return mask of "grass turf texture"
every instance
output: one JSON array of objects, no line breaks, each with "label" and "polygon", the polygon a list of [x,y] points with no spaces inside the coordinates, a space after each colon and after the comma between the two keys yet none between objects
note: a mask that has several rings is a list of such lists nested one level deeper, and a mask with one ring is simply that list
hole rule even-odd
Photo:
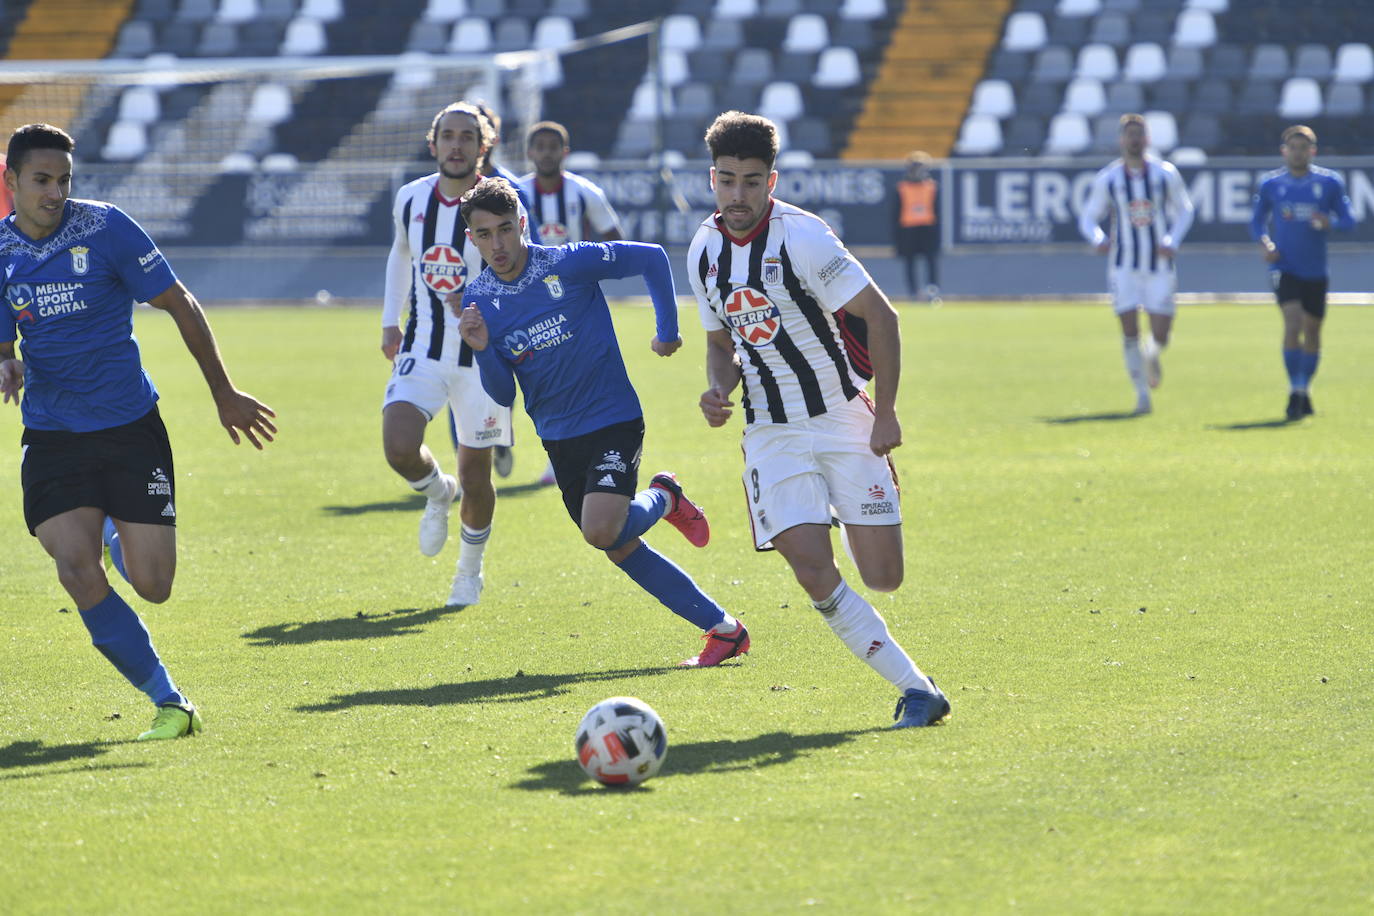
[{"label": "grass turf texture", "polygon": [[[386,375],[371,311],[219,309],[210,315],[235,381],[278,409],[281,437],[264,454],[228,443],[195,367],[165,315],[140,311],[136,324],[177,452],[180,578],[168,605],[135,602],[173,674],[206,713],[204,737],[149,746],[131,743],[152,710],[94,650],[38,545],[22,528],[16,460],[0,469],[5,554],[0,759],[0,908],[7,912],[260,911],[772,912],[814,903],[836,912],[1367,911],[1374,902],[1374,817],[1370,519],[1374,517],[1374,310],[1333,309],[1311,420],[1279,425],[1285,393],[1274,308],[1185,307],[1152,417],[1111,419],[1132,404],[1112,317],[1101,307],[903,307],[906,366],[901,403],[908,581],[895,596],[875,596],[897,637],[950,694],[955,714],[946,727],[887,733],[895,692],[833,638],[775,555],[751,551],[740,490],[739,425],[710,431],[698,416],[703,339],[686,311],[687,348],[668,361],[650,355],[651,312],[618,307],[616,317],[649,423],[642,477],[674,468],[714,521],[712,544],[697,552],[665,525],[648,538],[751,626],[755,651],[741,664],[694,672],[671,667],[696,651],[697,636],[581,542],[553,489],[532,489],[544,459],[522,413],[515,476],[502,482],[482,604],[464,611],[443,610],[458,539],[431,561],[414,546],[420,503],[382,462],[378,409]],[[572,761],[572,730],[592,703],[618,693],[643,697],[665,718],[671,743],[662,775],[637,792],[594,788]],[[0,426],[15,444],[19,415],[7,405]],[[436,423],[430,439],[447,466],[452,454]]]}]

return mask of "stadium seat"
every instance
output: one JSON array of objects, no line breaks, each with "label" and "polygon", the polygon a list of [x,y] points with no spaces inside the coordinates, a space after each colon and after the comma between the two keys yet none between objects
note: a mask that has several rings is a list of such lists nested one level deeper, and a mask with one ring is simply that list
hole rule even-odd
[{"label": "stadium seat", "polygon": [[1345,43],[1338,48],[1333,77],[1337,82],[1347,82],[1364,83],[1374,80],[1374,48],[1364,43]]},{"label": "stadium seat", "polygon": [[661,48],[688,51],[695,50],[701,43],[700,24],[695,17],[677,14],[664,18],[660,33]]},{"label": "stadium seat", "polygon": [[127,121],[115,121],[110,127],[101,155],[103,159],[111,161],[127,161],[142,157],[147,150],[148,144],[146,127],[142,123]]},{"label": "stadium seat", "polygon": [[532,46],[536,49],[546,49],[557,48],[568,44],[576,40],[575,29],[571,20],[564,16],[550,15],[538,20],[533,30],[532,39]]},{"label": "stadium seat", "polygon": [[238,32],[238,55],[251,57],[275,57],[281,44],[285,27],[281,21],[259,18],[241,25]]},{"label": "stadium seat", "polygon": [[1096,154],[1113,154],[1119,149],[1119,113],[1100,115],[1092,121],[1092,138],[1088,152]]},{"label": "stadium seat", "polygon": [[1269,80],[1273,81],[1285,79],[1290,75],[1291,69],[1287,49],[1282,45],[1270,43],[1255,45],[1247,75],[1248,80]]},{"label": "stadium seat", "polygon": [[1148,95],[1148,107],[1158,109],[1183,112],[1192,108],[1193,91],[1189,80],[1168,78],[1150,84]]},{"label": "stadium seat", "polygon": [[851,48],[860,54],[872,50],[875,46],[873,31],[869,23],[859,20],[840,20],[831,31],[831,43]]},{"label": "stadium seat", "polygon": [[712,15],[712,19],[747,19],[756,16],[759,11],[758,0],[716,0]]},{"label": "stadium seat", "polygon": [[322,23],[318,20],[299,16],[287,25],[280,52],[285,56],[298,55],[316,55],[323,52],[327,45],[325,32]]},{"label": "stadium seat", "polygon": [[1029,12],[1014,12],[1007,18],[1002,47],[1014,51],[1035,51],[1045,46],[1047,39],[1047,31],[1044,19],[1039,13]]},{"label": "stadium seat", "polygon": [[1230,81],[1221,80],[1203,80],[1197,87],[1194,93],[1191,106],[1193,111],[1214,115],[1229,114],[1234,110],[1235,98]]},{"label": "stadium seat", "polygon": [[808,169],[814,167],[815,157],[804,149],[789,149],[780,151],[776,161],[776,166],[779,170]]},{"label": "stadium seat", "polygon": [[1048,32],[1047,43],[1055,45],[1061,45],[1072,48],[1080,47],[1087,42],[1091,20],[1080,18],[1069,18],[1056,17],[1049,19],[1047,24]]},{"label": "stadium seat", "polygon": [[575,150],[569,153],[565,161],[565,165],[568,170],[579,172],[596,170],[601,168],[601,158],[595,152]]},{"label": "stadium seat", "polygon": [[467,15],[468,11],[466,0],[428,0],[420,21],[431,23],[450,24]]},{"label": "stadium seat", "polygon": [[319,21],[323,23],[334,22],[342,18],[344,13],[342,0],[302,0],[298,15]]},{"label": "stadium seat", "polygon": [[1364,101],[1363,90],[1359,84],[1334,82],[1328,85],[1324,108],[1325,113],[1330,116],[1338,116],[1355,117],[1364,113]]},{"label": "stadium seat", "polygon": [[448,23],[426,20],[422,18],[415,21],[411,26],[409,37],[405,46],[407,51],[431,53],[440,53],[446,51],[451,30]]},{"label": "stadium seat", "polygon": [[175,0],[139,0],[135,7],[130,21],[146,21],[150,23],[159,23],[168,21],[173,18],[176,8]]},{"label": "stadium seat", "polygon": [[760,11],[762,17],[787,20],[804,12],[801,0],[762,0]]},{"label": "stadium seat", "polygon": [[201,23],[206,22],[213,18],[217,10],[216,0],[181,0],[175,18],[179,21]]},{"label": "stadium seat", "polygon": [[1177,167],[1186,168],[1200,167],[1206,164],[1208,157],[1204,150],[1196,146],[1188,146],[1186,147],[1177,147],[1170,152],[1169,158]]},{"label": "stadium seat", "polygon": [[666,116],[673,114],[674,109],[672,94],[665,87],[661,92],[657,86],[646,77],[635,89],[626,117],[631,120],[652,121],[659,112],[658,106],[662,104],[662,114]]},{"label": "stadium seat", "polygon": [[1013,115],[1016,111],[1016,104],[1011,84],[1005,80],[997,79],[986,79],[976,85],[968,113],[990,116],[1001,119]]},{"label": "stadium seat", "polygon": [[652,152],[654,145],[654,127],[652,122],[627,118],[621,123],[613,149],[614,158],[635,159],[642,160]]},{"label": "stadium seat", "polygon": [[1101,11],[1101,0],[1058,0],[1055,10],[1056,14],[1061,17],[1080,17],[1093,16]]},{"label": "stadium seat", "polygon": [[1145,94],[1140,84],[1131,82],[1118,82],[1106,87],[1106,106],[1104,110],[1118,114],[1143,111],[1146,107]]},{"label": "stadium seat", "polygon": [[218,164],[217,171],[221,174],[227,174],[250,175],[257,171],[258,163],[254,156],[246,152],[238,151],[225,155]]},{"label": "stadium seat", "polygon": [[730,76],[730,82],[739,86],[757,87],[773,80],[772,55],[766,50],[759,48],[744,48],[736,54]]},{"label": "stadium seat", "polygon": [[1154,82],[1164,77],[1169,71],[1163,49],[1159,44],[1153,43],[1134,44],[1128,49],[1123,70],[1123,78],[1132,82]]},{"label": "stadium seat", "polygon": [[491,26],[488,20],[472,17],[459,20],[455,26],[448,44],[448,51],[455,53],[482,53],[491,49],[493,41]]},{"label": "stadium seat", "polygon": [[1243,84],[1231,113],[1242,115],[1271,115],[1276,112],[1279,98],[1279,94],[1275,83],[1256,81]]},{"label": "stadium seat", "polygon": [[816,86],[826,88],[844,88],[854,86],[862,81],[862,73],[858,58],[853,49],[844,47],[830,47],[821,52],[813,82]]},{"label": "stadium seat", "polygon": [[[548,10],[548,15],[561,15],[575,22],[585,20],[591,15],[590,0],[553,0]],[[593,152],[586,155],[595,155]]]},{"label": "stadium seat", "polygon": [[1323,82],[1331,78],[1333,70],[1333,64],[1330,49],[1324,45],[1306,44],[1298,48],[1294,58],[1292,75],[1296,77],[1307,77]]},{"label": "stadium seat", "polygon": [[1246,77],[1248,65],[1244,48],[1231,44],[1219,45],[1214,46],[1208,53],[1206,65],[1205,76],[1212,79],[1240,80]]},{"label": "stadium seat", "polygon": [[682,84],[689,78],[690,74],[686,53],[679,50],[664,50],[659,59],[659,64],[662,81],[668,86],[675,87]]},{"label": "stadium seat", "polygon": [[1108,11],[1134,13],[1140,8],[1141,0],[1105,0],[1103,7],[1104,11]]},{"label": "stadium seat", "polygon": [[260,14],[258,0],[221,0],[215,17],[218,21],[237,24],[246,22],[256,19]]},{"label": "stadium seat", "polygon": [[1188,81],[1198,79],[1204,73],[1203,52],[1197,48],[1171,47],[1168,52],[1166,67],[1167,79]]},{"label": "stadium seat", "polygon": [[1130,19],[1124,13],[1105,13],[1095,19],[1089,33],[1088,42],[1104,44],[1119,48],[1130,44],[1134,37],[1132,31]]},{"label": "stadium seat", "polygon": [[547,90],[562,86],[564,79],[561,56],[554,53],[548,53],[541,56],[535,67],[536,80],[541,89]]},{"label": "stadium seat", "polygon": [[1322,113],[1322,96],[1320,88],[1316,80],[1306,77],[1295,77],[1288,80],[1283,84],[1278,109],[1280,115],[1293,118],[1307,118],[1316,116]]},{"label": "stadium seat", "polygon": [[1222,13],[1227,11],[1229,7],[1229,0],[1186,0],[1185,7],[1191,9],[1197,9],[1204,10],[1214,13]]},{"label": "stadium seat", "polygon": [[1078,55],[1074,76],[1103,80],[1112,80],[1117,78],[1119,71],[1117,55],[1111,46],[1099,44],[1089,44],[1082,47]]},{"label": "stadium seat", "polygon": [[998,152],[1002,147],[1002,135],[999,121],[995,118],[982,115],[970,115],[963,122],[955,147],[956,152],[965,155],[988,155]]},{"label": "stadium seat", "polygon": [[749,86],[730,83],[719,87],[718,94],[718,103],[721,111],[732,110],[751,111],[756,109],[760,94],[759,86]]},{"label": "stadium seat", "polygon": [[122,26],[110,55],[115,58],[140,59],[146,57],[157,45],[155,33],[151,22],[144,20],[131,20]]},{"label": "stadium seat", "polygon": [[1106,96],[1102,83],[1096,79],[1079,77],[1070,82],[1065,93],[1062,111],[1092,116],[1100,113],[1106,108]]},{"label": "stadium seat", "polygon": [[146,125],[155,123],[161,118],[161,109],[159,97],[155,90],[146,86],[133,86],[124,90],[120,98],[116,120]]},{"label": "stadium seat", "polygon": [[887,14],[886,0],[844,0],[838,14],[842,19],[851,20],[871,20],[884,18]]},{"label": "stadium seat", "polygon": [[804,52],[780,52],[774,62],[774,76],[776,80],[783,80],[801,85],[809,83],[816,70],[819,54]]},{"label": "stadium seat", "polygon": [[1035,155],[1042,144],[1045,136],[1045,119],[1032,115],[1019,114],[1007,120],[1002,131],[1002,142],[1001,151],[1007,154],[1024,156]]},{"label": "stadium seat", "polygon": [[804,14],[791,19],[782,46],[783,50],[793,52],[819,52],[830,44],[829,32],[824,19],[817,14]]},{"label": "stadium seat", "polygon": [[508,17],[499,21],[494,32],[492,42],[492,50],[499,52],[515,51],[528,49],[531,45],[530,25],[527,19]]},{"label": "stadium seat", "polygon": [[1178,145],[1178,133],[1176,120],[1172,113],[1165,111],[1148,111],[1144,113],[1151,147],[1161,154],[1166,154]]},{"label": "stadium seat", "polygon": [[805,112],[801,92],[795,84],[788,82],[773,82],[765,85],[760,99],[758,113],[776,122],[780,120],[790,121],[801,116]]},{"label": "stadium seat", "polygon": [[230,23],[215,21],[206,24],[203,28],[196,52],[200,57],[224,57],[234,55],[238,50],[237,27]]},{"label": "stadium seat", "polygon": [[992,60],[984,75],[988,78],[1002,79],[1015,84],[1019,84],[1029,76],[1032,57],[1031,52],[1014,52],[998,48],[993,53]]},{"label": "stadium seat", "polygon": [[259,18],[264,21],[279,23],[285,23],[295,16],[297,12],[297,0],[260,0],[259,8],[260,8]]},{"label": "stadium seat", "polygon": [[828,156],[834,153],[829,125],[823,119],[814,117],[804,117],[788,121],[789,148],[803,150],[816,156]]},{"label": "stadium seat", "polygon": [[1064,97],[1064,86],[1056,83],[1033,83],[1022,88],[1018,98],[1018,112],[1038,116],[1045,118],[1061,110]]},{"label": "stadium seat", "polygon": [[1217,33],[1215,21],[1210,11],[1197,9],[1187,9],[1180,13],[1175,25],[1174,44],[1185,47],[1209,47],[1217,42]]},{"label": "stadium seat", "polygon": [[290,173],[298,171],[300,166],[297,156],[287,152],[273,152],[263,157],[259,163],[261,171],[268,173]]},{"label": "stadium seat", "polygon": [[193,22],[173,21],[162,27],[157,43],[157,48],[159,52],[169,53],[175,58],[191,56],[194,52],[199,34],[199,26]]},{"label": "stadium seat", "polygon": [[1220,125],[1216,117],[1205,113],[1194,112],[1189,114],[1183,126],[1181,135],[1190,145],[1211,151],[1219,149],[1222,143],[1222,134]]},{"label": "stadium seat", "polygon": [[689,118],[702,118],[719,113],[720,109],[716,106],[715,93],[711,85],[703,82],[692,82],[680,86],[676,92],[675,107],[679,116]]},{"label": "stadium seat", "polygon": [[275,125],[288,120],[292,114],[293,106],[290,91],[284,86],[274,83],[262,83],[254,89],[245,117],[248,122]]},{"label": "stadium seat", "polygon": [[1086,149],[1091,143],[1091,134],[1085,117],[1081,114],[1062,112],[1055,115],[1051,120],[1043,151],[1046,155],[1071,155],[1079,153]]},{"label": "stadium seat", "polygon": [[1037,54],[1031,69],[1030,78],[1032,82],[1065,82],[1074,75],[1074,61],[1072,53],[1066,48],[1055,46],[1042,48]]},{"label": "stadium seat", "polygon": [[1149,8],[1132,16],[1130,20],[1130,40],[1136,42],[1153,42],[1163,44],[1170,44],[1173,37],[1176,15],[1173,9],[1165,10]]}]

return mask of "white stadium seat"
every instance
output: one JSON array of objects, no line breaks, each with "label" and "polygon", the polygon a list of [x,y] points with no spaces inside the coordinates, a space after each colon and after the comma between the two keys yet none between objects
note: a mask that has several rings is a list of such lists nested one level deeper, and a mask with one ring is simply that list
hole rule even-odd
[{"label": "white stadium seat", "polygon": [[260,14],[259,6],[257,0],[221,0],[215,19],[221,22],[232,23],[244,23],[258,18]]},{"label": "white stadium seat", "polygon": [[1003,141],[1000,123],[997,119],[986,115],[970,115],[963,122],[956,145],[956,151],[965,155],[986,155],[998,152],[1002,147]]},{"label": "white stadium seat", "polygon": [[263,157],[260,162],[260,167],[263,172],[278,173],[288,173],[297,171],[299,167],[299,162],[296,156],[290,153],[282,152],[274,152]]},{"label": "white stadium seat", "polygon": [[701,35],[700,24],[695,17],[683,14],[676,14],[666,17],[663,21],[660,33],[661,48],[688,51],[695,50],[701,44]]},{"label": "white stadium seat", "polygon": [[1101,10],[1101,0],[1059,0],[1055,11],[1058,16],[1066,18],[1076,18],[1095,15]]},{"label": "white stadium seat", "polygon": [[1287,80],[1283,85],[1278,108],[1279,115],[1288,118],[1305,118],[1317,116],[1322,113],[1322,97],[1321,90],[1316,80],[1306,77],[1298,77]]},{"label": "white stadium seat", "polygon": [[589,151],[571,151],[565,160],[565,166],[568,170],[578,172],[598,170],[601,166],[601,159],[596,153]]},{"label": "white stadium seat", "polygon": [[160,115],[160,102],[156,91],[146,86],[134,86],[125,90],[120,99],[117,117],[119,121],[132,122],[145,125],[158,122]]},{"label": "white stadium seat", "polygon": [[969,113],[989,116],[1001,119],[1013,115],[1016,110],[1014,93],[1010,83],[1000,79],[990,79],[979,82],[975,88]]},{"label": "white stadium seat", "polygon": [[534,28],[532,38],[532,46],[536,49],[545,49],[561,47],[574,41],[576,37],[574,26],[568,18],[561,16],[546,16],[538,21]]},{"label": "white stadium seat", "polygon": [[303,0],[298,15],[302,17],[314,19],[320,22],[334,22],[343,16],[343,9],[342,0]]},{"label": "white stadium seat", "polygon": [[802,95],[798,87],[794,83],[780,81],[767,84],[764,89],[758,107],[758,113],[774,121],[789,121],[801,116],[804,110]]},{"label": "white stadium seat", "polygon": [[103,159],[115,161],[127,161],[143,156],[148,147],[146,128],[144,124],[130,121],[116,121],[110,127],[102,153]]},{"label": "white stadium seat", "polygon": [[1091,132],[1086,118],[1081,114],[1062,112],[1055,115],[1051,120],[1044,150],[1045,154],[1062,155],[1070,155],[1082,152],[1091,144]]},{"label": "white stadium seat", "polygon": [[476,53],[488,51],[492,44],[492,33],[489,21],[481,18],[470,17],[460,20],[455,26],[448,47],[449,51],[455,53]]},{"label": "white stadium seat", "polygon": [[665,116],[673,114],[674,106],[672,94],[666,88],[660,89],[647,77],[636,87],[627,116],[629,119],[643,121],[653,120],[659,111],[655,103],[661,98],[662,112]]},{"label": "white stadium seat", "polygon": [[467,15],[468,11],[466,0],[429,0],[422,16],[423,20],[430,23],[450,24]]},{"label": "white stadium seat", "polygon": [[1047,31],[1044,19],[1038,12],[1015,12],[1008,17],[1002,45],[1004,49],[1011,51],[1033,51],[1045,46],[1047,39]]},{"label": "white stadium seat", "polygon": [[1340,46],[1337,52],[1333,76],[1334,81],[1364,83],[1374,80],[1374,48],[1364,43],[1348,43]]},{"label": "white stadium seat", "polygon": [[758,0],[717,0],[712,14],[715,19],[746,19],[758,15]]},{"label": "white stadium seat", "polygon": [[[422,90],[433,86],[437,75],[430,54],[422,51],[408,51],[402,55],[399,61],[400,65],[395,71],[391,82],[394,87],[406,90]],[[255,94],[254,103],[258,102]],[[289,95],[287,101],[289,106]]]},{"label": "white stadium seat", "polygon": [[887,7],[886,0],[844,0],[839,12],[840,18],[848,20],[869,20],[883,18],[887,13]]},{"label": "white stadium seat", "polygon": [[1151,148],[1162,154],[1168,154],[1178,143],[1178,133],[1177,124],[1173,114],[1166,111],[1151,110],[1144,113]]},{"label": "white stadium seat", "polygon": [[862,75],[857,55],[851,47],[831,47],[822,51],[818,59],[817,67],[813,80],[814,85],[824,88],[845,88],[856,85],[861,81]]},{"label": "white stadium seat", "polygon": [[324,27],[319,20],[300,17],[296,17],[287,26],[281,47],[281,53],[286,56],[301,55],[317,55],[325,50],[327,43]]},{"label": "white stadium seat", "polygon": [[218,165],[219,174],[251,174],[257,170],[257,160],[253,155],[240,151],[228,154],[221,159]]},{"label": "white stadium seat", "polygon": [[663,80],[666,86],[675,87],[685,83],[690,74],[690,70],[686,53],[680,50],[670,49],[664,51],[660,58],[660,66]]},{"label": "white stadium seat", "polygon": [[1188,9],[1181,12],[1175,23],[1174,44],[1183,47],[1210,47],[1215,44],[1217,35],[1215,21],[1210,11],[1197,9]]},{"label": "white stadium seat", "polygon": [[259,123],[271,125],[282,123],[291,117],[293,107],[290,92],[285,86],[273,83],[262,83],[254,91],[246,115],[246,120],[251,123]]},{"label": "white stadium seat", "polygon": [[813,154],[806,150],[794,149],[781,151],[776,159],[776,168],[781,169],[807,169],[814,167],[815,159]]},{"label": "white stadium seat", "polygon": [[1208,159],[1207,153],[1203,149],[1196,147],[1176,147],[1170,154],[1169,158],[1176,166],[1185,167],[1199,167],[1205,165]]},{"label": "white stadium seat", "polygon": [[1162,47],[1157,43],[1147,42],[1132,45],[1127,51],[1122,75],[1126,81],[1141,83],[1150,83],[1162,79],[1168,71],[1165,53]]},{"label": "white stadium seat", "polygon": [[816,14],[802,14],[791,19],[782,45],[783,51],[808,53],[820,51],[829,45],[829,34],[824,18]]},{"label": "white stadium seat", "polygon": [[1187,0],[1184,8],[1205,10],[1214,13],[1222,13],[1227,11],[1229,7],[1229,0]]},{"label": "white stadium seat", "polygon": [[1075,76],[1104,80],[1115,80],[1119,72],[1118,61],[1114,47],[1104,44],[1087,44],[1080,49],[1075,70]]},{"label": "white stadium seat", "polygon": [[1102,83],[1096,79],[1080,77],[1070,82],[1066,91],[1062,110],[1066,112],[1075,112],[1089,117],[1102,113],[1106,107],[1106,94]]}]

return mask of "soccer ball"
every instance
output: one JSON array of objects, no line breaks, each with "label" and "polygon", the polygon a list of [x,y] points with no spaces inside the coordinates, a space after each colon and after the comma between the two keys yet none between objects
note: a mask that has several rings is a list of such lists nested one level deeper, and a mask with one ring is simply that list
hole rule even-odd
[{"label": "soccer ball", "polygon": [[659,770],[666,755],[667,741],[665,728],[657,713],[641,700],[631,697],[612,697],[599,702],[586,713],[576,731],[575,746],[578,763],[591,778],[605,785],[638,784],[654,776]]}]

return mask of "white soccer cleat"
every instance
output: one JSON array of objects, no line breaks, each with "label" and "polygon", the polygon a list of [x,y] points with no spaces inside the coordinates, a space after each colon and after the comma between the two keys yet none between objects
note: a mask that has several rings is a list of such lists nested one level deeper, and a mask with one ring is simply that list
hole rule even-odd
[{"label": "white soccer cleat", "polygon": [[1162,381],[1161,350],[1152,340],[1149,344],[1142,346],[1145,365],[1147,383],[1151,389],[1158,388]]},{"label": "white soccer cleat", "polygon": [[447,601],[447,606],[469,606],[474,605],[478,602],[484,582],[481,574],[474,576],[455,575],[449,597]]},{"label": "white soccer cleat", "polygon": [[458,484],[455,478],[448,475],[442,475],[445,485],[445,495],[437,500],[429,499],[419,525],[419,549],[424,556],[434,556],[442,550],[447,541],[449,514],[454,500],[458,492]]}]

